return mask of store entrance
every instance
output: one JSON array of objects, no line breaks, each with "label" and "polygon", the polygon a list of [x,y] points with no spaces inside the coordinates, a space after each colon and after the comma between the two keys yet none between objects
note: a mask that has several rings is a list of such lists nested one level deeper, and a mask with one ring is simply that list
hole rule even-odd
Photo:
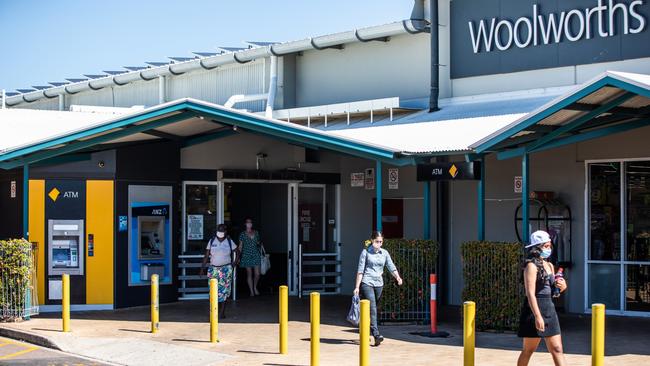
[{"label": "store entrance", "polygon": [[[235,183],[224,183],[224,222],[229,228],[228,234],[240,245],[240,234],[245,231],[245,220],[248,218],[252,219],[254,229],[258,231],[260,239],[271,261],[271,270],[260,278],[258,289],[262,295],[277,292],[278,286],[286,284],[288,272],[287,266],[288,244],[288,216],[287,183],[245,183],[237,182]],[[247,283],[247,270],[240,266],[237,273],[237,281],[236,286],[237,298],[245,298],[249,296],[249,289]]]},{"label": "store entrance", "polygon": [[650,312],[650,160],[621,160],[591,162],[587,163],[588,171],[589,197],[588,281],[589,303],[603,302],[608,309],[628,314],[636,312]]}]

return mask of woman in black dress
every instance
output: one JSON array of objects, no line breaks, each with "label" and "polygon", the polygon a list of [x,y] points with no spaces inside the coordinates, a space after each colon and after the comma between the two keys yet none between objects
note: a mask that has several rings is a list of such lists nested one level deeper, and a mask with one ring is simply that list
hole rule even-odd
[{"label": "woman in black dress", "polygon": [[565,366],[566,362],[563,352],[559,322],[552,299],[552,287],[558,287],[562,293],[567,287],[566,283],[563,278],[559,278],[556,283],[554,276],[555,272],[553,265],[547,260],[552,252],[552,244],[549,234],[544,231],[535,231],[530,238],[530,243],[525,247],[528,251],[524,266],[524,280],[526,296],[522,309],[518,336],[523,338],[523,349],[518,359],[517,366],[527,366],[532,355],[537,348],[542,337],[544,337],[547,349],[551,352],[555,366]]}]

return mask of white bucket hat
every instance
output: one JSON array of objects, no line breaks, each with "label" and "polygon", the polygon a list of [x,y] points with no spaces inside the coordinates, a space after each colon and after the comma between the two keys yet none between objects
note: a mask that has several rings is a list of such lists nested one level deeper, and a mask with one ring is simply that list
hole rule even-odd
[{"label": "white bucket hat", "polygon": [[552,241],[548,233],[542,230],[540,230],[533,232],[530,236],[530,242],[524,247],[527,248],[541,244]]}]

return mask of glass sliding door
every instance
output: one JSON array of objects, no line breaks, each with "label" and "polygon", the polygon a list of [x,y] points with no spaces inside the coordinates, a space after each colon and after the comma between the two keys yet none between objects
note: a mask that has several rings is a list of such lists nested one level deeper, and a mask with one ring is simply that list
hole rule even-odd
[{"label": "glass sliding door", "polygon": [[183,187],[183,209],[184,213],[183,218],[183,254],[203,254],[208,242],[215,232],[219,217],[218,210],[218,186],[217,182],[184,182]]},{"label": "glass sliding door", "polygon": [[619,160],[621,161],[595,162],[587,164],[588,184],[588,205],[589,209],[587,251],[588,255],[587,276],[588,292],[587,305],[598,302],[604,303],[608,309],[625,313],[638,312],[650,312],[650,160]]},{"label": "glass sliding door", "polygon": [[650,161],[634,161],[625,163],[626,209],[626,241],[625,250],[626,254],[625,269],[625,309],[632,311],[650,311],[650,176]]}]

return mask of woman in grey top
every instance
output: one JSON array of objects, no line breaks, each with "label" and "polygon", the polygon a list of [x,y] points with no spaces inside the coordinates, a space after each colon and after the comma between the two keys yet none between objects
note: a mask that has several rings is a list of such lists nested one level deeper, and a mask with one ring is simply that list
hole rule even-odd
[{"label": "woman in grey top", "polygon": [[361,298],[370,300],[371,333],[375,341],[375,346],[377,346],[383,341],[384,337],[380,335],[377,325],[377,302],[379,301],[383,287],[383,277],[384,267],[387,266],[390,272],[396,280],[398,285],[402,286],[402,280],[389,254],[385,249],[381,249],[383,242],[383,236],[381,232],[377,231],[373,231],[371,237],[372,244],[362,251],[360,256],[354,293],[357,297],[361,292]]}]

